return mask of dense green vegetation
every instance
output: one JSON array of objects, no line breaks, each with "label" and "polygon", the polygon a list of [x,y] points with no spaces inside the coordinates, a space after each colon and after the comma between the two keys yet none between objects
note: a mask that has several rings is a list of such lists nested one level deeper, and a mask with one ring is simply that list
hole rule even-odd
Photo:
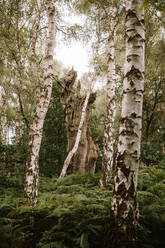
[{"label": "dense green vegetation", "polygon": [[[0,234],[1,240],[0,247],[4,248],[15,247],[26,248],[30,247],[45,248],[101,248],[104,241],[104,236],[108,225],[109,209],[113,186],[110,184],[108,189],[100,189],[98,186],[98,174],[94,176],[88,174],[84,175],[70,175],[62,180],[58,181],[56,177],[49,178],[45,177],[40,177],[40,192],[38,205],[34,209],[29,208],[22,203],[23,188],[23,184],[8,176],[1,178],[0,193]],[[164,233],[165,229],[165,171],[160,168],[142,166],[140,170],[138,193],[138,197],[140,209],[139,228],[139,240],[138,247],[157,248],[165,247]]]},{"label": "dense green vegetation", "polygon": [[[39,170],[40,174],[39,187],[39,196],[37,206],[33,208],[28,207],[24,201],[25,169],[27,158],[27,150],[30,128],[35,111],[35,81],[33,77],[32,54],[31,44],[34,33],[33,27],[37,13],[34,1],[16,0],[0,1],[0,16],[2,27],[0,31],[1,36],[0,45],[0,130],[0,248],[102,248],[110,226],[110,206],[114,184],[112,179],[112,183],[105,189],[99,188],[99,179],[101,171],[103,151],[103,139],[104,119],[106,111],[106,88],[97,91],[97,97],[91,111],[90,124],[93,140],[99,145],[99,155],[97,161],[96,174],[68,175],[62,180],[57,179],[60,173],[67,154],[67,137],[65,127],[65,112],[60,102],[61,87],[56,82],[55,77],[63,81],[67,70],[60,62],[54,61],[54,74],[52,94],[49,107],[44,124],[43,135],[39,158]],[[144,0],[146,33],[146,52],[145,59],[146,63],[143,114],[143,121],[138,191],[139,214],[138,231],[138,248],[165,248],[165,243],[164,235],[165,231],[165,128],[164,120],[165,112],[165,100],[165,43],[164,30],[165,26],[164,1]],[[65,1],[57,1],[57,30],[68,43],[72,42],[71,38],[79,38],[82,43],[86,42],[91,43],[91,63],[88,70],[92,70],[95,59],[99,66],[98,81],[102,82],[106,81],[107,73],[107,43],[109,32],[108,20],[110,7],[108,1],[99,0],[95,1],[84,0],[78,1]],[[117,151],[121,105],[121,98],[123,89],[124,39],[124,13],[122,9],[117,30],[116,53],[116,72],[118,77],[116,90],[117,102],[117,116],[115,122],[115,158]],[[70,8],[72,12],[86,14],[86,21],[83,26],[66,23],[62,19],[64,12],[69,10],[68,2],[76,3]],[[44,44],[46,37],[45,20],[45,6],[41,15],[42,25],[37,40],[38,65],[42,62]],[[80,80],[82,85],[82,94],[86,91],[90,83],[91,73],[85,73]],[[97,22],[100,26],[101,40],[98,58],[94,52],[97,38]],[[14,129],[13,139],[9,141],[8,135]],[[63,42],[61,37],[57,44]]]},{"label": "dense green vegetation", "polygon": [[[38,205],[32,209],[26,206],[23,201],[24,180],[25,172],[26,150],[26,137],[24,134],[17,145],[0,145],[0,152],[1,157],[0,166],[1,171],[0,184],[0,247],[4,248],[15,247],[20,248],[37,247],[48,248],[52,247],[59,248],[100,248],[105,240],[106,231],[109,225],[109,214],[113,185],[109,185],[108,189],[100,189],[98,185],[99,173],[94,176],[89,174],[85,175],[70,175],[60,181],[57,178],[61,169],[62,163],[65,158],[66,150],[60,148],[66,146],[65,128],[62,121],[64,117],[63,111],[59,102],[60,87],[54,87],[51,102],[45,123],[44,130],[44,135],[40,155],[40,170],[41,174],[40,181]],[[147,144],[143,138],[142,146],[141,165],[139,173],[138,196],[140,215],[139,222],[138,247],[149,248],[163,248],[165,245],[163,234],[165,231],[165,186],[164,154],[161,149],[164,136],[163,132],[158,135],[156,131],[153,134],[153,139]],[[103,116],[98,116],[94,107],[91,119],[91,125],[94,139],[98,138],[100,149],[102,152],[102,136]],[[98,172],[101,167],[101,156],[99,156],[97,170]],[[63,132],[60,136],[57,132]]]}]

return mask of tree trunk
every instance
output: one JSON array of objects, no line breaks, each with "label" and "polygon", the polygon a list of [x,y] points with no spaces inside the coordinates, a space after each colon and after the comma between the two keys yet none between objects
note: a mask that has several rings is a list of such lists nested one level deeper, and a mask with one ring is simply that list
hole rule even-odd
[{"label": "tree trunk", "polygon": [[116,113],[116,96],[115,92],[116,84],[116,76],[115,55],[115,44],[116,34],[117,18],[118,10],[116,0],[112,0],[112,11],[110,19],[110,33],[108,43],[108,64],[107,85],[107,98],[106,96],[107,102],[107,109],[104,126],[104,133],[103,144],[104,142],[103,150],[102,171],[101,177],[99,182],[101,187],[105,187],[109,184],[113,167],[114,147],[114,141],[115,143],[114,134],[114,124]]},{"label": "tree trunk", "polygon": [[144,14],[144,9],[142,9],[143,0],[126,0],[126,56],[124,76],[124,85],[122,103],[122,108],[120,128],[119,136],[117,160],[114,192],[112,202],[111,216],[114,216],[115,224],[115,229],[112,234],[108,247],[129,248],[135,247],[136,243],[136,229],[138,214],[138,207],[136,197],[140,149],[142,122],[142,108],[143,102],[144,80],[144,55],[145,37]]},{"label": "tree trunk", "polygon": [[[29,144],[28,156],[26,166],[26,174],[25,193],[25,197],[28,201],[31,206],[35,206],[37,202],[38,191],[39,169],[38,161],[39,159],[39,154],[42,137],[43,127],[44,121],[49,104],[51,96],[52,87],[53,65],[53,59],[55,39],[55,8],[53,0],[47,0],[46,4],[48,19],[48,34],[46,44],[45,54],[44,61],[44,71],[43,84],[41,88],[41,83],[40,78],[38,72],[38,65],[34,56],[33,60],[34,70],[34,78],[36,81],[36,111],[34,116]],[[36,22],[36,32],[39,27],[38,19]],[[34,38],[34,44],[36,41]]]},{"label": "tree trunk", "polygon": [[[86,109],[88,104],[89,96],[90,98],[90,94],[89,91],[86,97],[83,105],[81,117],[79,125],[77,134],[76,138],[75,143],[72,149],[69,153],[66,159],[65,159],[62,171],[60,175],[60,178],[63,178],[65,176],[66,172],[71,160],[72,159],[74,155],[77,151],[80,141],[83,129],[83,125],[85,120],[86,114]],[[85,167],[80,166],[80,171],[85,172]],[[84,163],[85,165],[85,160]],[[84,131],[86,131],[85,129]]]},{"label": "tree trunk", "polygon": [[3,131],[2,126],[2,116],[0,114],[0,141],[2,144],[2,129]]},{"label": "tree trunk", "polygon": [[80,81],[75,92],[73,87],[75,82],[76,77],[76,73],[72,70],[71,70],[66,77],[64,81],[62,94],[61,95],[61,102],[65,111],[65,116],[66,114],[65,120],[67,131],[68,146],[67,147],[68,155],[64,163],[62,171],[59,178],[63,178],[65,175],[68,167],[70,164],[71,172],[74,173],[80,173],[93,172],[95,171],[96,161],[98,154],[98,148],[93,141],[91,137],[90,126],[89,128],[90,105],[95,101],[95,94],[88,93],[85,98],[80,95]]},{"label": "tree trunk", "polygon": [[[68,140],[69,150],[68,148],[69,153],[64,163],[60,178],[63,178],[70,163],[72,161],[73,167],[73,173],[79,172],[81,173],[90,172],[94,173],[96,165],[96,160],[98,156],[98,147],[93,141],[91,137],[90,130],[88,124],[88,118],[91,110],[87,107],[91,104],[91,100],[95,94],[90,94],[96,81],[99,70],[97,63],[97,59],[99,54],[99,48],[101,39],[100,22],[100,8],[98,11],[98,17],[96,21],[96,32],[97,40],[95,49],[94,70],[90,88],[86,96],[82,108],[80,104],[82,100],[79,93],[78,102],[73,109],[72,104],[68,105],[69,111],[67,108],[68,116],[69,116],[68,121],[75,119],[79,123],[77,129],[77,125],[70,125],[70,131],[68,127]],[[72,98],[70,95],[69,99],[72,103]],[[76,114],[74,112],[79,105],[79,109],[77,109]],[[78,91],[80,94],[80,89],[78,84]],[[78,155],[76,153],[79,148]],[[68,97],[65,92],[66,98]],[[66,124],[67,122],[67,116],[66,118]],[[81,112],[81,117],[79,116]],[[74,137],[76,133],[76,138]],[[73,84],[70,85],[73,86]],[[95,101],[95,96],[94,99]],[[72,111],[72,116],[71,114]]]}]

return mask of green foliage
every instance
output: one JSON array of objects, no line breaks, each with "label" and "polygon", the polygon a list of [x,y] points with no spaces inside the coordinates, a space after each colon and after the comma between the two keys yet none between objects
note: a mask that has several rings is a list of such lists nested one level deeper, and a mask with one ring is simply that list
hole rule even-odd
[{"label": "green foliage", "polygon": [[103,141],[104,123],[104,118],[106,106],[105,101],[105,91],[103,90],[98,92],[97,93],[97,97],[92,109],[92,113],[90,119],[90,124],[92,135],[93,140],[98,144],[99,148],[99,152],[97,162],[96,171],[97,171],[101,170],[102,162],[103,145]]},{"label": "green foliage", "polygon": [[60,101],[60,95],[61,89],[59,85],[55,82],[54,82],[53,86],[51,99],[44,125],[43,135],[41,147],[40,152],[40,156],[39,160],[40,166],[40,172],[46,176],[50,176],[59,175],[65,158],[67,153],[66,152],[67,142],[65,126],[64,111],[62,108]]},{"label": "green foliage", "polygon": [[149,165],[153,165],[162,163],[164,161],[165,163],[165,155],[163,151],[163,144],[158,140],[154,140],[156,139],[152,140],[148,143],[144,142],[142,143],[141,154],[141,159],[144,164]]},{"label": "green foliage", "polygon": [[[68,176],[62,180],[58,180],[55,178],[41,178],[40,185],[40,193],[38,206],[32,209],[19,204],[19,199],[17,199],[14,206],[9,208],[10,203],[6,205],[5,209],[1,207],[0,210],[3,215],[10,220],[10,229],[6,222],[1,223],[2,231],[6,228],[8,228],[8,236],[10,243],[12,243],[13,247],[57,247],[65,247],[67,248],[72,247],[76,248],[85,247],[99,247],[103,241],[103,235],[107,220],[107,213],[109,209],[109,204],[112,192],[98,188],[98,176],[93,176],[89,174],[85,175],[72,175]],[[6,233],[2,233],[5,239]]]},{"label": "green foliage", "polygon": [[140,170],[139,181],[138,188],[139,186],[138,197],[140,210],[139,229],[139,242],[138,247],[158,248],[162,247],[163,248],[165,244],[163,234],[165,231],[165,193],[164,195],[165,189],[165,171],[161,169],[154,167],[142,167]]},{"label": "green foliage", "polygon": [[[21,199],[22,195],[22,190],[18,188],[12,187],[7,188],[7,184],[1,185],[0,190],[0,228],[1,242],[0,247],[5,248],[13,247],[26,248],[53,248],[98,248],[103,247],[105,230],[109,220],[109,211],[112,192],[107,189],[100,189],[98,186],[98,175],[92,176],[90,173],[85,175],[70,175],[61,180],[54,177],[52,178],[41,177],[40,182],[40,188],[39,201],[37,207],[31,208],[24,206]],[[139,229],[139,235],[138,248],[163,248],[165,244],[163,234],[165,230],[165,170],[154,167],[146,167],[144,166],[140,168],[138,188],[138,198],[140,210]]]},{"label": "green foliage", "polygon": [[23,140],[24,140],[24,137],[22,137],[19,143],[14,145],[5,145],[1,143],[0,144],[0,185],[6,186],[9,187],[22,187],[24,180],[25,169],[26,153],[26,145]]},{"label": "green foliage", "polygon": [[164,11],[165,5],[165,4],[164,0],[145,0],[143,6],[141,7],[145,8],[149,6],[149,4],[153,6],[156,10],[163,11]]},{"label": "green foliage", "polygon": [[141,158],[142,162],[148,165],[154,165],[164,163],[165,159],[164,149],[165,135],[165,131],[164,120],[163,115],[164,117],[165,87],[165,77],[164,68],[165,64],[164,59],[165,46],[164,37],[162,40],[161,26],[157,18],[153,17],[151,13],[149,8],[146,12],[146,16],[145,20],[146,26],[146,63],[145,86],[144,92],[143,115],[142,143],[142,149]]}]

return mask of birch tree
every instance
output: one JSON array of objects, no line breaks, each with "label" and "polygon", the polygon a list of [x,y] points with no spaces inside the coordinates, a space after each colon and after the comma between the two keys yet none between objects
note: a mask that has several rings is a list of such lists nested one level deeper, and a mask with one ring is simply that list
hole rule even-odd
[{"label": "birch tree", "polygon": [[100,180],[100,186],[103,187],[107,186],[110,180],[110,178],[113,166],[113,159],[114,141],[115,143],[114,134],[114,124],[116,112],[116,100],[115,91],[116,85],[115,52],[115,45],[116,33],[117,19],[118,9],[117,2],[118,1],[114,0],[112,2],[110,20],[109,36],[107,48],[108,52],[108,66],[107,83],[106,88],[107,86],[107,91],[106,101],[107,109],[104,126],[103,150],[102,170],[102,174]]},{"label": "birch tree", "polygon": [[144,8],[142,8],[143,0],[126,0],[126,22],[125,26],[126,48],[126,57],[124,71],[124,79],[122,103],[122,108],[119,137],[117,161],[115,175],[115,184],[112,205],[111,216],[114,215],[115,225],[115,229],[112,234],[110,244],[109,242],[108,247],[128,248],[135,247],[136,239],[136,229],[138,214],[138,206],[136,197],[138,172],[140,151],[141,134],[142,124],[142,109],[143,101],[144,79],[144,55],[145,37],[144,14]]},{"label": "birch tree", "polygon": [[[32,44],[33,46],[33,60],[34,74],[34,78],[36,85],[36,108],[31,130],[31,137],[29,142],[29,146],[28,155],[26,166],[26,172],[25,193],[25,197],[28,201],[31,206],[35,206],[37,202],[38,191],[39,169],[38,161],[40,148],[42,137],[43,127],[44,121],[49,104],[51,95],[52,87],[53,65],[53,59],[55,40],[55,8],[53,0],[46,0],[46,6],[48,22],[48,30],[46,42],[45,55],[43,63],[43,75],[42,79],[39,73],[39,68],[38,64],[36,60],[35,49],[35,43],[38,37],[34,35]],[[34,34],[37,34],[39,29],[41,5],[39,6],[36,1],[37,14],[35,26],[35,30]]]}]

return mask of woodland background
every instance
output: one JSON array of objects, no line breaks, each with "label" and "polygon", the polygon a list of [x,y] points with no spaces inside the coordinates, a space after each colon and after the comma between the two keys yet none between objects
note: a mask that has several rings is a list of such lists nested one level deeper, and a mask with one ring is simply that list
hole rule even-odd
[{"label": "woodland background", "polygon": [[[89,69],[90,73],[86,73],[80,78],[82,98],[88,92],[92,78],[94,65],[97,64],[96,83],[102,85],[96,92],[96,98],[90,109],[89,124],[92,138],[98,146],[98,155],[95,173],[74,174],[68,169],[68,175],[63,179],[58,179],[65,159],[67,155],[67,132],[65,122],[65,111],[60,101],[62,86],[57,81],[63,82],[67,72],[71,69],[66,67],[55,58],[53,67],[54,75],[51,99],[44,123],[43,135],[39,157],[39,168],[40,173],[38,202],[36,207],[32,208],[27,206],[23,200],[29,129],[35,112],[35,86],[33,78],[33,70],[30,44],[34,32],[33,25],[36,13],[35,1],[13,0],[8,0],[0,2],[0,86],[1,95],[0,100],[0,239],[0,247],[29,248],[37,247],[48,248],[52,247],[59,248],[100,248],[104,242],[109,224],[109,214],[110,202],[112,198],[114,173],[111,181],[106,188],[99,188],[99,180],[102,166],[104,119],[106,111],[106,92],[105,85],[107,70],[106,46],[108,37],[107,15],[109,1],[56,1],[57,37],[57,42],[70,43],[78,39],[84,44],[91,46],[91,61]],[[145,83],[143,110],[143,121],[140,166],[138,184],[138,198],[140,213],[138,228],[138,247],[151,248],[161,248],[165,247],[164,235],[165,231],[165,126],[164,122],[165,110],[165,16],[164,11],[165,5],[164,1],[144,1],[146,33],[146,60]],[[116,156],[121,106],[124,56],[124,19],[123,2],[121,2],[116,44],[116,62],[117,84],[116,90],[117,112],[115,123],[115,150],[114,157]],[[45,26],[46,16],[44,9],[42,15],[42,24],[37,40],[37,46],[38,63],[42,60],[44,43],[46,35]],[[62,17],[65,10],[70,14],[83,16],[86,22],[83,26],[76,24],[68,25]],[[95,53],[98,35],[98,25],[101,35],[98,54]],[[101,16],[98,22],[98,12]]]}]

